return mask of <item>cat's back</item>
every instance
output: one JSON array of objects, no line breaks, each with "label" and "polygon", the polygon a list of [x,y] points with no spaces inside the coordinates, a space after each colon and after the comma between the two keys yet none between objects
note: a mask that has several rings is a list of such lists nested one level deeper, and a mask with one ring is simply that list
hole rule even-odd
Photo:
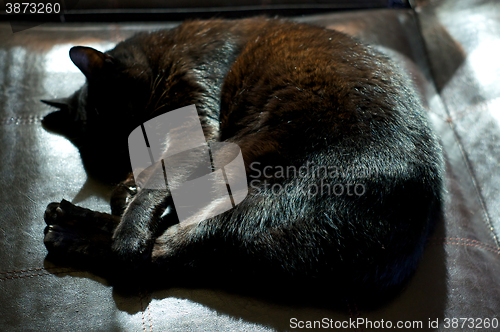
[{"label": "cat's back", "polygon": [[[311,143],[316,137],[327,144],[338,143],[337,138],[350,138],[361,142],[365,138],[370,139],[364,132],[377,132],[383,136],[389,122],[398,125],[399,120],[412,113],[411,119],[416,121],[418,127],[425,126],[421,114],[423,110],[411,88],[411,83],[400,74],[398,68],[386,57],[372,48],[361,44],[356,39],[337,31],[311,25],[276,19],[259,20],[262,26],[248,40],[227,74],[221,98],[221,121],[225,132],[223,137],[227,138],[239,132],[250,132],[255,125],[261,130],[267,127],[277,131],[307,134]],[[284,124],[282,118],[288,118]]]}]

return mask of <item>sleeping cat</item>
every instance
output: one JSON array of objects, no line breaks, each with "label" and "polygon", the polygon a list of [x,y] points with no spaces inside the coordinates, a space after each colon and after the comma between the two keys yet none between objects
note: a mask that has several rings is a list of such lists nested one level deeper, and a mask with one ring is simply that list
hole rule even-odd
[{"label": "sleeping cat", "polygon": [[[404,283],[415,270],[428,236],[440,211],[443,165],[440,148],[423,115],[423,109],[410,83],[384,55],[339,32],[279,19],[253,18],[241,20],[188,21],[173,29],[138,34],[104,53],[87,47],[73,47],[70,52],[71,59],[87,78],[85,85],[69,98],[45,102],[62,109],[44,118],[44,127],[68,136],[79,149],[88,172],[119,183],[111,200],[112,214],[99,213],[78,207],[65,200],[49,205],[46,212],[45,244],[51,257],[96,270],[107,269],[123,276],[127,274],[145,275],[146,280],[205,274],[224,282],[250,280],[254,283],[283,284],[294,287],[304,282],[328,284],[338,292],[382,294]],[[203,209],[190,224],[179,223],[170,191],[146,188],[152,172],[142,172],[142,179],[132,177],[127,142],[128,135],[141,124],[161,114],[195,104],[206,141],[236,143],[241,150],[249,184],[247,197],[232,209],[205,220]],[[187,168],[183,175],[186,180],[194,169]],[[213,209],[217,202],[211,202],[204,209]],[[165,138],[165,152],[170,148]]]}]

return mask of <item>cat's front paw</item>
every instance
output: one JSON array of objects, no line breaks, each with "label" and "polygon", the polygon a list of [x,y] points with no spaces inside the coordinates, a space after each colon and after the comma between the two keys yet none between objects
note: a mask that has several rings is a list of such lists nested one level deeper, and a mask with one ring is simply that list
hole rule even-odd
[{"label": "cat's front paw", "polygon": [[127,266],[132,270],[139,270],[148,266],[151,261],[151,254],[155,240],[166,229],[177,221],[176,215],[171,197],[165,191],[145,189],[139,192],[130,203],[122,217],[120,222],[113,235],[113,240],[112,249],[116,258],[121,262],[123,266]]},{"label": "cat's front paw", "polygon": [[51,257],[57,260],[74,265],[87,264],[96,264],[109,261],[112,255],[111,245],[113,232],[119,222],[119,218],[106,214],[97,212],[76,206],[64,200],[59,203],[53,203],[49,204],[45,212],[44,218],[47,225],[45,232],[44,243]]},{"label": "cat's front paw", "polygon": [[149,231],[145,231],[138,228],[133,224],[129,223],[122,223],[116,230],[113,236],[112,250],[114,254],[121,262],[123,264],[133,270],[142,268],[149,260],[150,255],[153,242],[152,235]]}]

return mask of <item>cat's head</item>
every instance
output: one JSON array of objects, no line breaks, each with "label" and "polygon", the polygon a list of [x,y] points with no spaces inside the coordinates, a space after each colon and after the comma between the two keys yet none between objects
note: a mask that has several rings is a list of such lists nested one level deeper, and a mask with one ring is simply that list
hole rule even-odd
[{"label": "cat's head", "polygon": [[85,84],[70,97],[52,100],[42,100],[47,104],[61,109],[44,117],[43,124],[47,129],[66,135],[70,139],[76,140],[81,136],[101,134],[98,130],[117,130],[117,124],[133,122],[131,118],[138,117],[146,106],[150,91],[150,73],[146,64],[140,63],[135,59],[134,54],[124,55],[120,48],[104,53],[89,47],[77,46],[70,49],[70,57],[74,64],[80,69],[87,79]]},{"label": "cat's head", "polygon": [[151,71],[139,52],[135,53],[128,48],[119,46],[106,54],[89,47],[76,46],[70,50],[70,58],[86,77],[86,83],[69,98],[42,101],[59,109],[44,118],[42,124],[47,130],[64,135],[74,143],[79,149],[86,167],[92,164],[92,168],[105,168],[112,164],[123,163],[129,165],[127,139],[129,133],[144,120],[144,115],[150,94]]}]

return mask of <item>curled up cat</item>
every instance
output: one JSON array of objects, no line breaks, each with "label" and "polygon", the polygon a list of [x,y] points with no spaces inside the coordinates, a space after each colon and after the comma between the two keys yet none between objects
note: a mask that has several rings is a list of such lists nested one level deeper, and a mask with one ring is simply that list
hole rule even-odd
[{"label": "curled up cat", "polygon": [[[95,270],[108,269],[119,275],[136,274],[147,280],[160,280],[168,287],[168,280],[190,276],[251,283],[283,284],[290,288],[304,283],[329,285],[333,292],[355,294],[383,294],[401,286],[415,271],[441,208],[443,165],[441,149],[424,116],[424,110],[410,82],[395,64],[377,51],[340,32],[280,19],[253,18],[240,20],[188,21],[173,29],[136,34],[105,53],[80,45],[70,50],[70,58],[86,77],[85,85],[68,98],[45,102],[61,109],[45,117],[43,126],[66,136],[79,148],[83,162],[88,172],[116,184],[109,214],[86,210],[65,200],[48,205],[45,215],[45,245],[54,259]],[[202,166],[194,162],[201,152],[193,150],[186,156],[190,161],[175,178],[167,178],[167,186],[159,189],[150,187],[162,173],[159,162],[134,177],[129,154],[128,138],[132,131],[151,119],[195,104],[205,141],[209,144],[220,142],[235,144],[241,152],[248,187],[246,197],[226,211],[206,218],[219,202],[213,200],[190,216],[190,223],[181,223],[170,190],[173,182],[193,179]],[[163,153],[167,154],[173,145],[169,137],[164,137]]]}]

